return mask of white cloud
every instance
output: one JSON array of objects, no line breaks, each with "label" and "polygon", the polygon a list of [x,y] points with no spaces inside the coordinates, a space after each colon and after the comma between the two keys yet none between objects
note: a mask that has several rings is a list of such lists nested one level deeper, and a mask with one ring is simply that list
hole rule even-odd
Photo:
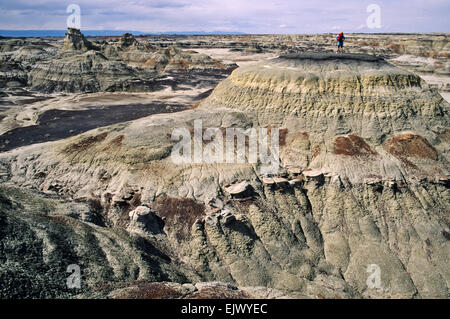
[{"label": "white cloud", "polygon": [[[367,18],[366,6],[368,2],[356,0],[322,0],[318,1],[302,0],[155,0],[148,1],[140,0],[18,0],[12,1],[0,0],[0,29],[64,29],[67,16],[65,10],[68,4],[75,3],[81,7],[82,29],[115,29],[148,31],[227,30],[254,33],[271,33],[281,29],[285,32],[300,33],[328,32],[340,29],[347,32],[361,30],[356,27],[364,24]],[[392,29],[385,29],[385,31],[443,31],[450,32],[450,23],[448,17],[450,10],[450,1],[444,0],[421,1],[417,0],[403,0],[399,1],[377,0],[381,7],[383,25],[390,25]]]}]

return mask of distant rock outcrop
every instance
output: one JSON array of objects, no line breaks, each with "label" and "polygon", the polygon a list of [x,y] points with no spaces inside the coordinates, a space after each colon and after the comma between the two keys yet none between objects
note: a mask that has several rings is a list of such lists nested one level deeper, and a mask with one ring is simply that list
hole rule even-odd
[{"label": "distant rock outcrop", "polygon": [[98,50],[99,48],[91,42],[86,39],[79,29],[72,28],[68,28],[68,32],[66,34],[64,41],[63,47],[61,48],[61,52],[74,51],[81,51]]},{"label": "distant rock outcrop", "polygon": [[67,92],[96,92],[101,91],[105,92],[122,91],[142,91],[151,89],[152,85],[140,78],[133,68],[121,62],[107,59],[101,52],[91,50],[79,54],[43,62],[36,64],[29,74],[29,84],[36,90],[49,93],[62,91]]},{"label": "distant rock outcrop", "polygon": [[131,34],[127,33],[117,42],[107,43],[100,46],[88,41],[78,29],[69,28],[62,47],[57,55],[43,59],[31,65],[28,75],[28,84],[34,89],[45,93],[60,92],[80,92],[131,91],[135,92],[146,91],[151,91],[162,87],[166,73],[178,72],[189,76],[189,72],[210,72],[214,76],[226,75],[232,71],[233,66],[226,66],[206,55],[193,52],[186,52],[175,48],[165,49],[157,49],[147,44],[138,42]]},{"label": "distant rock outcrop", "polygon": [[138,43],[138,42],[133,35],[129,33],[125,33],[120,39],[119,44],[121,48],[125,48],[129,47]]}]

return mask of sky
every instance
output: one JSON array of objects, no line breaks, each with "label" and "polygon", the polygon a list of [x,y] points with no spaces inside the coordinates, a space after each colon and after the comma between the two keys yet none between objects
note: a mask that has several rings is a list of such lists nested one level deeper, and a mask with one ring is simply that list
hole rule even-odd
[{"label": "sky", "polygon": [[[257,34],[268,33],[293,34],[305,33],[370,32],[450,32],[450,0],[304,0],[150,0],[146,1],[106,0],[0,0],[0,29],[9,30],[61,30],[67,27],[67,19],[71,13],[65,12],[69,4],[77,4],[81,10],[81,30],[131,30],[149,32],[188,31],[214,31],[241,32]],[[380,12],[367,11],[368,7],[375,4]],[[368,18],[373,23],[367,22]]]}]

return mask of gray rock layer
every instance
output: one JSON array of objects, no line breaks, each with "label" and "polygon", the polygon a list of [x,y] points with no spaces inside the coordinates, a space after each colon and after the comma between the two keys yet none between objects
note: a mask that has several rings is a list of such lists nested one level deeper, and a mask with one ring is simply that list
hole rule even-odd
[{"label": "gray rock layer", "polygon": [[[94,200],[98,219],[96,226],[66,216],[77,236],[115,236],[103,250],[94,240],[70,245],[76,247],[91,247],[100,254],[90,254],[103,272],[106,266],[126,269],[127,276],[113,277],[125,281],[138,280],[188,282],[192,283],[218,281],[241,287],[264,287],[266,296],[271,296],[267,289],[283,292],[286,296],[317,298],[448,298],[450,242],[448,150],[449,105],[434,91],[426,87],[419,77],[399,69],[379,59],[356,56],[343,56],[337,59],[329,55],[320,57],[302,56],[281,58],[254,66],[239,68],[212,93],[197,109],[171,114],[162,114],[94,130],[69,139],[22,148],[0,155],[0,172],[4,182],[73,200],[84,201]],[[203,127],[279,127],[281,170],[273,176],[260,175],[260,164],[203,163],[176,165],[169,156],[176,142],[170,138],[173,129],[185,127],[193,131],[193,121],[203,120]],[[15,208],[7,203],[6,225],[23,225]],[[36,219],[30,218],[22,227],[30,233],[29,241],[34,241],[35,223],[51,223],[42,217]],[[95,285],[106,280],[99,275],[89,274],[86,294],[93,293]],[[155,286],[131,283],[127,286],[137,296]],[[130,255],[136,251],[148,252],[131,260],[147,271],[131,271]],[[111,286],[98,296],[121,296],[120,288]],[[373,286],[368,282],[375,270],[380,272],[379,285]],[[32,255],[49,248],[43,239],[36,239],[39,248]],[[98,257],[111,251],[117,251],[118,259]],[[163,258],[154,250],[146,251],[145,247],[156,247],[171,259]],[[13,241],[14,231],[8,231],[3,245]],[[40,258],[31,263],[33,268],[45,265]],[[134,241],[143,241],[142,247],[128,248]]]}]

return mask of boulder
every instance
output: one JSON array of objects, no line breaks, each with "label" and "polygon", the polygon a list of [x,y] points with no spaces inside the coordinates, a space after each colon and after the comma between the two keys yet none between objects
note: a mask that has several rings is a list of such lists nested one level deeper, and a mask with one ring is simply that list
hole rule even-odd
[{"label": "boulder", "polygon": [[224,188],[225,191],[233,197],[241,197],[243,196],[251,190],[251,185],[246,181],[241,181],[243,182],[236,183]]},{"label": "boulder", "polygon": [[325,178],[324,173],[318,170],[306,170],[302,172],[302,174],[304,177],[306,182],[314,182],[318,184],[322,184],[324,181]]},{"label": "boulder", "polygon": [[129,216],[132,221],[140,222],[144,222],[146,220],[146,216],[150,214],[151,212],[150,208],[145,206],[140,206],[135,209],[136,210],[130,211]]}]

